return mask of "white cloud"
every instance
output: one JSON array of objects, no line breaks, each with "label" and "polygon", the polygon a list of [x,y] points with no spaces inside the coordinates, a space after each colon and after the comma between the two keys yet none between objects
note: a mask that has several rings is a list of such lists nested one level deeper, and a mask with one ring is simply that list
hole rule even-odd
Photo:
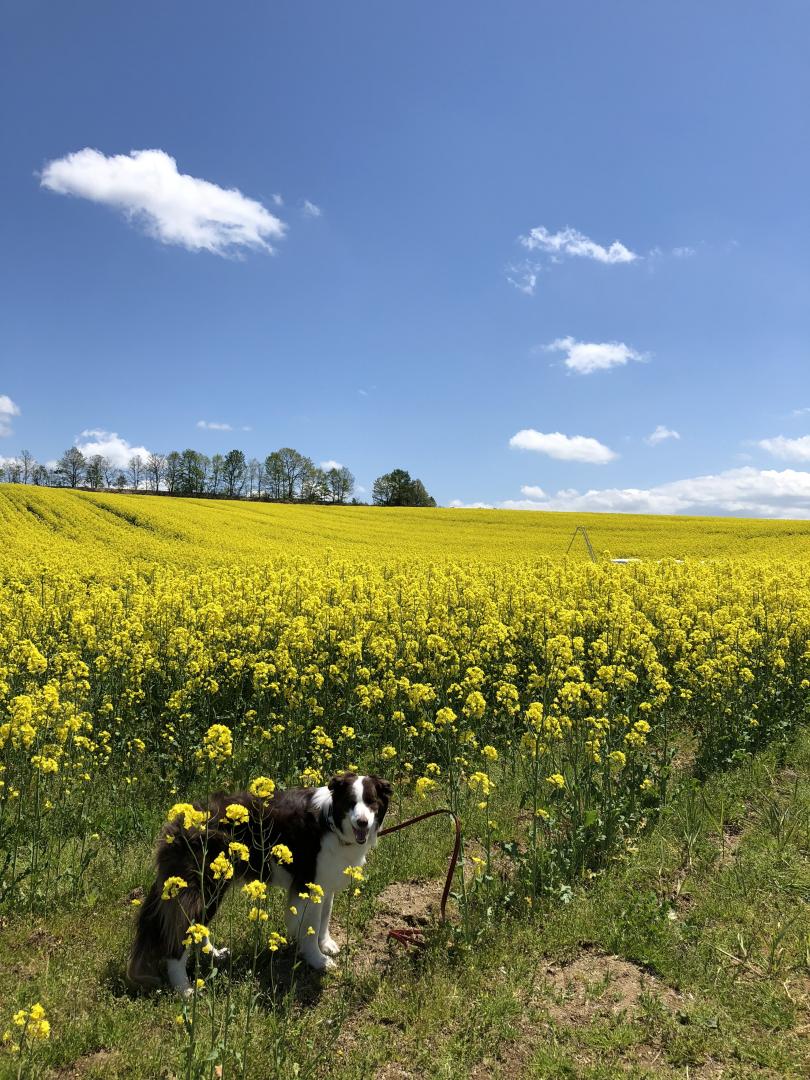
[{"label": "white cloud", "polygon": [[559,460],[583,462],[593,464],[607,464],[618,456],[615,452],[595,439],[579,435],[569,436],[557,432],[551,433],[542,433],[532,429],[523,429],[510,438],[510,447],[542,453]]},{"label": "white cloud", "polygon": [[279,207],[283,206],[284,202],[283,197],[279,193],[274,193],[271,197],[272,201],[275,206]]},{"label": "white cloud", "polygon": [[104,456],[115,466],[119,468],[125,468],[133,456],[139,455],[145,460],[151,452],[143,446],[134,446],[114,432],[109,432],[102,429],[89,429],[82,432],[75,440],[75,444],[82,453],[87,457],[97,454]]},{"label": "white cloud", "polygon": [[672,248],[672,254],[677,258],[690,258],[696,254],[696,249],[689,246],[680,246]]},{"label": "white cloud", "polygon": [[303,200],[302,212],[304,216],[316,218],[322,216],[322,209],[308,199]]},{"label": "white cloud", "polygon": [[636,260],[640,257],[616,239],[607,248],[591,240],[579,231],[568,226],[556,233],[551,233],[542,225],[531,230],[528,235],[520,236],[518,241],[530,251],[538,250],[557,259],[563,256],[583,257],[607,264],[629,263]]},{"label": "white cloud", "polygon": [[163,243],[179,245],[193,251],[203,250],[224,256],[244,247],[272,251],[271,241],[282,238],[286,226],[259,202],[244,195],[237,189],[225,189],[212,182],[178,172],[175,159],[160,149],[133,150],[129,153],[109,156],[89,147],[47,163],[41,174],[41,185],[56,193],[80,197],[119,209],[130,219],[140,222],[150,234]]},{"label": "white cloud", "polygon": [[772,455],[782,460],[788,460],[802,462],[810,461],[810,435],[790,439],[781,435],[776,437],[760,440],[757,445]]},{"label": "white cloud", "polygon": [[654,446],[668,439],[679,440],[681,436],[677,431],[670,429],[663,425],[659,424],[650,435],[646,437],[644,441],[650,446]]},{"label": "white cloud", "polygon": [[320,468],[327,471],[334,469],[343,469],[343,464],[334,460],[330,459],[325,461],[320,462]]},{"label": "white cloud", "polygon": [[614,513],[730,515],[778,518],[810,518],[810,472],[791,470],[761,470],[748,466],[728,471],[685,479],[646,488],[626,488],[592,489],[583,493],[573,490],[563,490],[543,501],[509,500],[500,504],[502,508],[548,510],[571,512],[607,512]]},{"label": "white cloud", "polygon": [[[197,428],[205,430],[218,431],[232,431],[233,429],[232,425],[228,423],[207,421],[203,420],[198,420],[196,424]],[[242,429],[246,431],[250,429]]]},{"label": "white cloud", "polygon": [[579,374],[588,374],[601,370],[608,370],[613,367],[626,365],[630,360],[639,361],[645,360],[645,356],[622,342],[613,342],[597,343],[579,342],[569,336],[555,341],[544,347],[548,351],[561,352],[566,353],[564,363],[569,370]]},{"label": "white cloud", "polygon": [[799,408],[792,409],[791,416],[796,417],[802,416],[810,413],[810,407],[803,407]]},{"label": "white cloud", "polygon": [[7,395],[0,395],[0,437],[10,436],[13,432],[12,423],[13,418],[20,415],[20,410],[16,403]]},{"label": "white cloud", "polygon": [[542,488],[538,486],[528,485],[521,486],[521,493],[529,499],[536,500],[541,500],[547,498],[546,494]]},{"label": "white cloud", "polygon": [[488,503],[482,502],[465,503],[461,500],[455,499],[448,502],[448,508],[459,509],[494,509],[493,505]]}]

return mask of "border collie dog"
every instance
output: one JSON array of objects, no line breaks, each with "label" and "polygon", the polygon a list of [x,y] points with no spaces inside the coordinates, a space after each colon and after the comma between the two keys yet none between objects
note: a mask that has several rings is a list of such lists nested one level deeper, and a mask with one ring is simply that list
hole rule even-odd
[{"label": "border collie dog", "polygon": [[[186,968],[188,950],[182,945],[190,924],[202,923],[207,927],[231,883],[258,880],[283,888],[287,893],[286,923],[288,940],[297,940],[301,956],[317,972],[336,966],[332,958],[340,950],[328,931],[334,895],[351,884],[346,868],[363,866],[387,811],[392,790],[391,783],[376,776],[361,776],[349,772],[334,777],[326,787],[280,790],[267,800],[246,792],[213,795],[208,807],[208,819],[203,825],[186,828],[182,818],[163,825],[156,852],[157,878],[140,910],[127,976],[133,984],[147,989],[162,985],[161,968],[164,961],[169,982],[182,995],[191,991]],[[233,881],[216,876],[210,865],[221,855],[229,859],[229,844],[235,841],[248,847],[249,860],[233,860]],[[171,877],[181,877],[186,884],[173,899],[163,899],[164,883]],[[321,904],[298,899],[312,882],[324,890]],[[292,862],[283,866],[270,852],[275,845],[285,845],[292,854]],[[224,811],[234,803],[246,808],[245,821],[231,822]],[[221,964],[227,957],[227,949],[215,950],[207,940],[203,947]]]}]

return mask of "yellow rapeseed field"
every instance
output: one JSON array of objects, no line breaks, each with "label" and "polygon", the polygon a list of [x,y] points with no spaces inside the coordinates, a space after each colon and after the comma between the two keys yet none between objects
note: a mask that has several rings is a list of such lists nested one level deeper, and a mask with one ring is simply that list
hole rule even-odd
[{"label": "yellow rapeseed field", "polygon": [[[590,563],[580,542],[564,557],[576,519],[556,515],[281,506],[90,494],[8,486],[0,490],[0,852],[0,903],[35,906],[75,885],[92,861],[92,838],[109,826],[111,808],[136,808],[175,794],[202,796],[214,786],[245,785],[261,773],[282,784],[316,783],[347,766],[392,776],[400,796],[453,805],[485,848],[487,868],[494,843],[510,849],[519,862],[520,894],[529,896],[598,870],[665,798],[676,752],[701,773],[726,765],[795,725],[805,712],[810,664],[810,594],[802,559],[810,533],[799,523],[602,517],[587,520],[596,549],[643,559],[631,564]],[[523,813],[497,812],[502,791]]]},{"label": "yellow rapeseed field", "polygon": [[[395,781],[395,813],[448,805],[462,817],[466,847],[455,887],[457,919],[442,932],[442,948],[475,949],[495,919],[560,899],[634,850],[635,839],[668,800],[674,778],[708,775],[789,734],[806,716],[810,671],[810,591],[805,570],[809,528],[798,523],[286,506],[92,494],[6,485],[0,493],[0,908],[17,920],[60,913],[83,920],[114,866],[128,861],[143,883],[150,873],[149,846],[162,817],[201,825],[210,792],[244,787],[269,798],[277,785],[318,784],[345,767],[382,774]],[[173,1060],[186,1078],[208,1076],[240,1032],[237,1075],[247,1075],[247,1045],[268,1031],[277,1075],[286,1075],[306,1041],[294,1041],[295,1012],[251,1026],[258,988],[218,996],[217,969],[203,977],[207,928],[194,922],[186,939],[195,956],[193,998],[177,1013]],[[32,991],[8,1017],[1,1039],[23,1075],[35,1075],[51,1032],[51,992]],[[257,881],[236,895],[246,945],[232,916],[227,922],[255,972],[260,951],[272,967],[286,940],[273,926],[268,889]],[[234,879],[248,848],[234,842],[210,865],[214,879]],[[345,896],[346,942],[364,884],[361,873]],[[600,560],[591,563],[582,539],[565,555],[576,524],[586,524]],[[176,902],[187,882],[171,877],[163,886],[166,903]],[[300,902],[321,902],[311,882]],[[277,846],[273,857],[288,863],[293,853]]]}]

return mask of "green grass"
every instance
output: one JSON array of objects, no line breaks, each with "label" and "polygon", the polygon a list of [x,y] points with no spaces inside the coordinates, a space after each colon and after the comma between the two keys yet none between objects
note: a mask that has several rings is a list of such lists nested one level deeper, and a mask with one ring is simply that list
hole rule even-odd
[{"label": "green grass", "polygon": [[[586,888],[519,918],[495,909],[470,946],[437,932],[431,948],[413,958],[396,949],[382,966],[364,962],[384,954],[373,917],[374,899],[391,881],[442,877],[450,841],[446,823],[433,823],[382,841],[371,861],[367,895],[357,906],[351,971],[322,980],[297,971],[292,989],[289,957],[261,964],[255,981],[250,975],[251,949],[240,897],[235,896],[218,919],[221,937],[231,920],[236,927],[233,972],[207,988],[202,1000],[215,1002],[212,1022],[203,1006],[202,1038],[217,1051],[204,1075],[211,1075],[221,1052],[226,1013],[233,1011],[228,1044],[242,1052],[244,1021],[255,989],[246,1076],[260,1078],[278,1075],[336,1079],[487,1077],[803,1077],[810,1071],[810,737],[805,731],[786,753],[771,749],[737,771],[715,777],[702,786],[686,781],[662,817],[626,856]],[[117,854],[102,850],[83,895],[48,917],[6,916],[0,931],[0,995],[4,1024],[15,1009],[42,1000],[53,1023],[52,1040],[38,1045],[28,1076],[142,1078],[183,1076],[186,1035],[177,1023],[178,1003],[168,992],[142,998],[128,993],[122,978],[133,924],[129,892],[145,882],[150,854],[147,839]],[[16,1076],[17,1061],[0,1053],[0,1076]],[[233,1054],[225,1054],[225,1077],[239,1075]]]}]

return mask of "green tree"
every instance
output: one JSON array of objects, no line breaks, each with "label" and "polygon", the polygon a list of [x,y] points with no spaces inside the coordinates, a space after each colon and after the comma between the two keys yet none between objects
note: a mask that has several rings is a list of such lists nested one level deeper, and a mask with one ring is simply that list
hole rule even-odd
[{"label": "green tree", "polygon": [[372,491],[372,499],[375,504],[385,506],[406,506],[435,507],[435,500],[430,496],[421,480],[412,478],[406,470],[396,469],[375,479]]},{"label": "green tree", "polygon": [[244,486],[247,474],[247,466],[244,451],[233,449],[224,457],[222,475],[225,492],[229,497],[234,498],[240,494]]},{"label": "green tree", "polygon": [[70,447],[63,454],[57,463],[56,471],[64,485],[74,488],[78,486],[84,476],[86,465],[85,455],[76,447]]}]

